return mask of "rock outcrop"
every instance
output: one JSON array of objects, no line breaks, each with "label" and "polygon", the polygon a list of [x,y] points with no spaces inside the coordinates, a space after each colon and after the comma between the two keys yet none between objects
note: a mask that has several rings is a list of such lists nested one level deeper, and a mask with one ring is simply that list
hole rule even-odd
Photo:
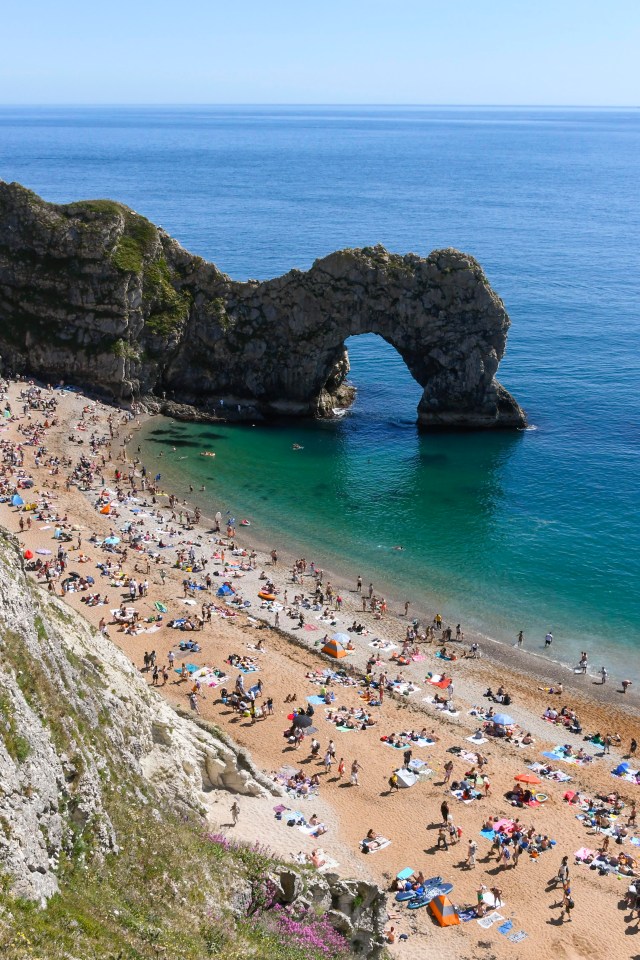
[{"label": "rock outcrop", "polygon": [[106,200],[50,205],[20,185],[0,183],[0,352],[8,365],[46,380],[62,379],[126,403],[141,399],[161,410],[164,401],[187,405],[216,416],[250,419],[277,415],[325,417],[351,401],[353,392],[345,382],[350,367],[344,341],[351,335],[374,332],[395,346],[424,392],[418,408],[418,423],[425,429],[517,428],[525,425],[524,411],[495,378],[505,347],[510,318],[475,259],[452,249],[435,251],[427,257],[391,254],[381,247],[339,251],[316,261],[308,272],[295,270],[270,281],[235,282],[210,263],[190,254],[162,230],[121,204]]}]

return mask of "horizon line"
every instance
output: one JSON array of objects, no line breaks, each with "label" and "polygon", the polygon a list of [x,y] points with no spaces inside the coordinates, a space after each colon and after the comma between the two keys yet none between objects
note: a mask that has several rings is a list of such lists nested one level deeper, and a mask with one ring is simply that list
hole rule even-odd
[{"label": "horizon line", "polygon": [[13,108],[18,109],[28,107],[53,108],[58,107],[246,107],[297,107],[314,108],[323,107],[344,108],[353,107],[447,109],[551,109],[636,110],[640,109],[640,104],[580,104],[558,103],[397,103],[371,102],[306,102],[288,101],[268,102],[240,101],[236,102],[158,101],[122,102],[118,101],[90,102],[44,102],[32,101],[22,102],[0,102],[0,108]]}]

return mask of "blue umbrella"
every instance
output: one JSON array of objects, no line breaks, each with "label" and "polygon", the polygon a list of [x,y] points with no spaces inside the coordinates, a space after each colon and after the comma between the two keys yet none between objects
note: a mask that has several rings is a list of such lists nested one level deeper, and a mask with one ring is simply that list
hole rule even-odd
[{"label": "blue umbrella", "polygon": [[514,724],[514,720],[509,715],[503,714],[496,714],[492,719],[494,724],[502,726],[508,726]]},{"label": "blue umbrella", "polygon": [[115,536],[110,536],[104,540],[104,544],[109,546],[113,546],[117,545],[120,541],[120,538]]},{"label": "blue umbrella", "polygon": [[12,497],[12,501],[11,501],[13,506],[19,506],[24,505],[24,500],[17,494]]}]

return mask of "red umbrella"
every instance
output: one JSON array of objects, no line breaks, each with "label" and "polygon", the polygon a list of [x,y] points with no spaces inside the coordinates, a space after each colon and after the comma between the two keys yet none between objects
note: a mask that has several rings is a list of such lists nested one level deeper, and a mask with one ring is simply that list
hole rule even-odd
[{"label": "red umbrella", "polygon": [[30,560],[32,559],[34,555],[32,551],[28,549],[26,549],[23,555],[25,560]]}]

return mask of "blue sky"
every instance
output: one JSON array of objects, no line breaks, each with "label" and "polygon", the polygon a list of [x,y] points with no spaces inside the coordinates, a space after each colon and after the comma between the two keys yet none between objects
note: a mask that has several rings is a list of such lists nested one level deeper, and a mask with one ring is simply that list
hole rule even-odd
[{"label": "blue sky", "polygon": [[323,0],[318,4],[299,0],[243,0],[221,3],[216,0],[127,0],[82,0],[34,0],[3,5],[0,98],[1,103],[318,103],[640,105],[640,0],[553,0]]}]

